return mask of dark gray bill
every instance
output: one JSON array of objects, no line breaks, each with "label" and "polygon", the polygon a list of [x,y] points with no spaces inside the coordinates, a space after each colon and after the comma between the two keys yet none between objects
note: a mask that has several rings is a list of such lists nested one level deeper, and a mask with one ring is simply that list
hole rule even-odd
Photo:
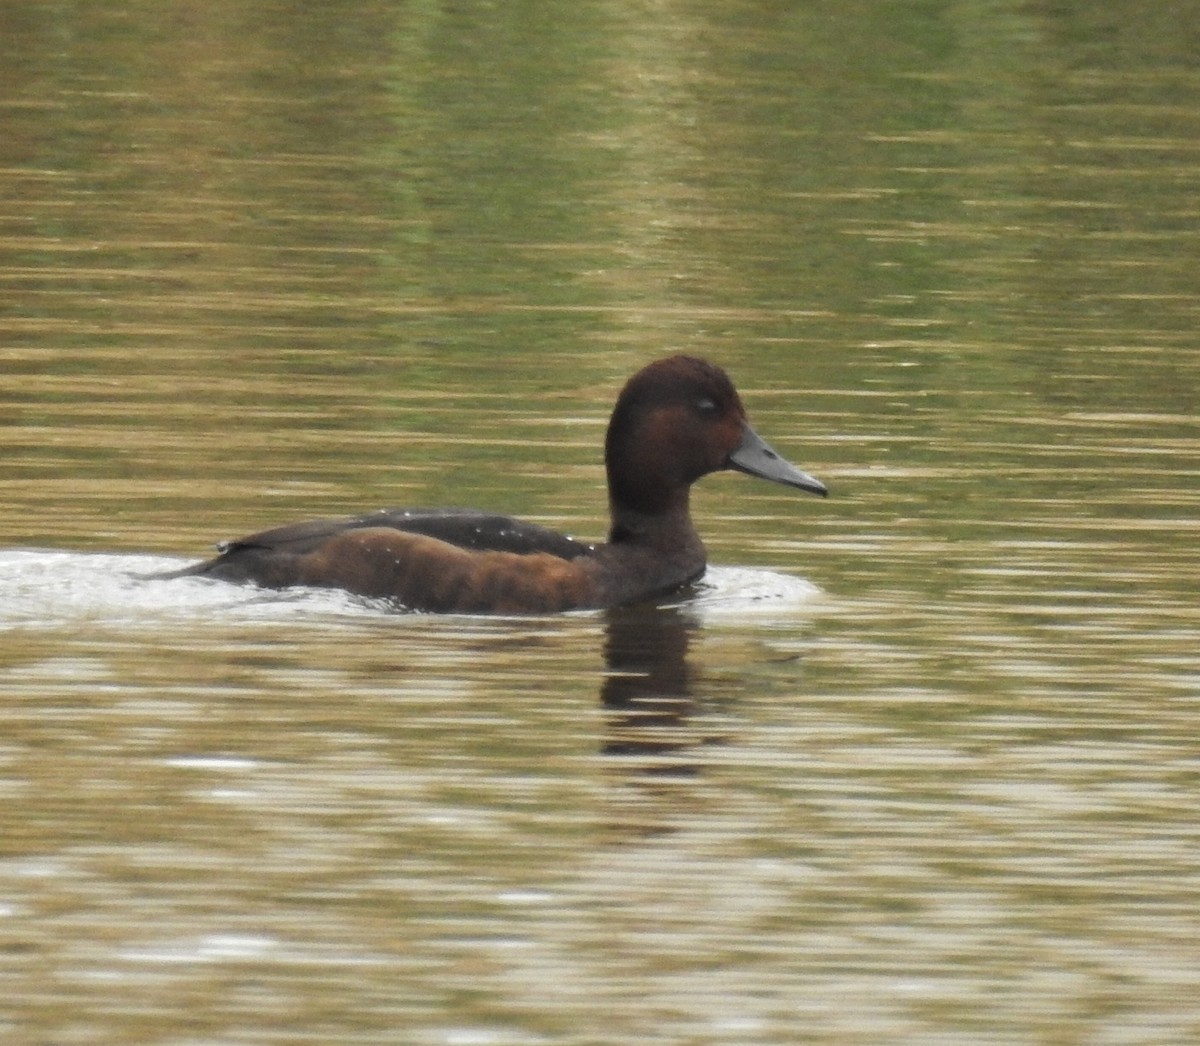
[{"label": "dark gray bill", "polygon": [[826,486],[815,478],[790,464],[759,437],[750,426],[746,424],[740,443],[729,456],[728,467],[760,478],[795,487],[823,496],[829,494]]}]

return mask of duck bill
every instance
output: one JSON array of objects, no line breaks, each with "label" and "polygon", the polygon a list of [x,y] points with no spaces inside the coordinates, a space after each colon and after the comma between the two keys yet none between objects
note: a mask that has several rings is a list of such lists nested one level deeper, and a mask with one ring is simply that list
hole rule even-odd
[{"label": "duck bill", "polygon": [[729,456],[727,467],[764,479],[801,489],[822,496],[829,494],[826,486],[814,477],[793,466],[776,452],[754,432],[750,425],[745,425],[740,443]]}]

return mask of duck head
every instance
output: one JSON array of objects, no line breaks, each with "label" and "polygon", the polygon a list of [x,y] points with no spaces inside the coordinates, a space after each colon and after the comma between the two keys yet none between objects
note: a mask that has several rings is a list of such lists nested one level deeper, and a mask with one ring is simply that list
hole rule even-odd
[{"label": "duck head", "polygon": [[620,393],[610,421],[606,439],[606,463],[612,506],[654,515],[687,505],[690,485],[710,472],[731,469],[824,496],[828,490],[820,481],[789,463],[752,430],[737,392],[724,370],[706,361],[681,354],[651,363],[632,377]]}]

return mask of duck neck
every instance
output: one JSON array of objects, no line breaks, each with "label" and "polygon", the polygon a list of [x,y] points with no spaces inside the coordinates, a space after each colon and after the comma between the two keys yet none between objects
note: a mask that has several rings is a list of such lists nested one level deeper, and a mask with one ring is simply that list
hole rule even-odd
[{"label": "duck neck", "polygon": [[614,499],[611,503],[611,524],[608,543],[615,548],[644,549],[677,564],[687,563],[693,573],[702,571],[705,560],[704,546],[691,520],[686,491],[682,498],[676,499],[665,508],[650,512],[625,505]]},{"label": "duck neck", "polygon": [[597,548],[594,557],[608,605],[616,605],[648,599],[664,594],[700,577],[706,567],[706,551],[690,519],[686,498],[663,511],[650,513],[612,502],[612,523],[608,543]]}]

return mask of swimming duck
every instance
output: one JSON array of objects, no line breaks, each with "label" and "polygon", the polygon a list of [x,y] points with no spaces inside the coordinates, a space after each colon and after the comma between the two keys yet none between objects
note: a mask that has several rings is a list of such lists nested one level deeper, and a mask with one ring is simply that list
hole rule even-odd
[{"label": "swimming duck", "polygon": [[219,544],[217,557],[171,574],[252,583],[274,589],[300,585],[342,589],[365,596],[391,599],[413,611],[523,614],[612,607],[657,598],[698,579],[706,568],[706,551],[689,515],[689,487],[702,476],[728,468],[823,496],[827,487],[774,452],[751,428],[737,392],[724,370],[702,359],[680,355],[654,361],[631,377],[619,395],[607,430],[605,452],[611,522],[607,543],[590,544],[511,517],[466,509],[387,509],[359,516],[300,522]]}]

